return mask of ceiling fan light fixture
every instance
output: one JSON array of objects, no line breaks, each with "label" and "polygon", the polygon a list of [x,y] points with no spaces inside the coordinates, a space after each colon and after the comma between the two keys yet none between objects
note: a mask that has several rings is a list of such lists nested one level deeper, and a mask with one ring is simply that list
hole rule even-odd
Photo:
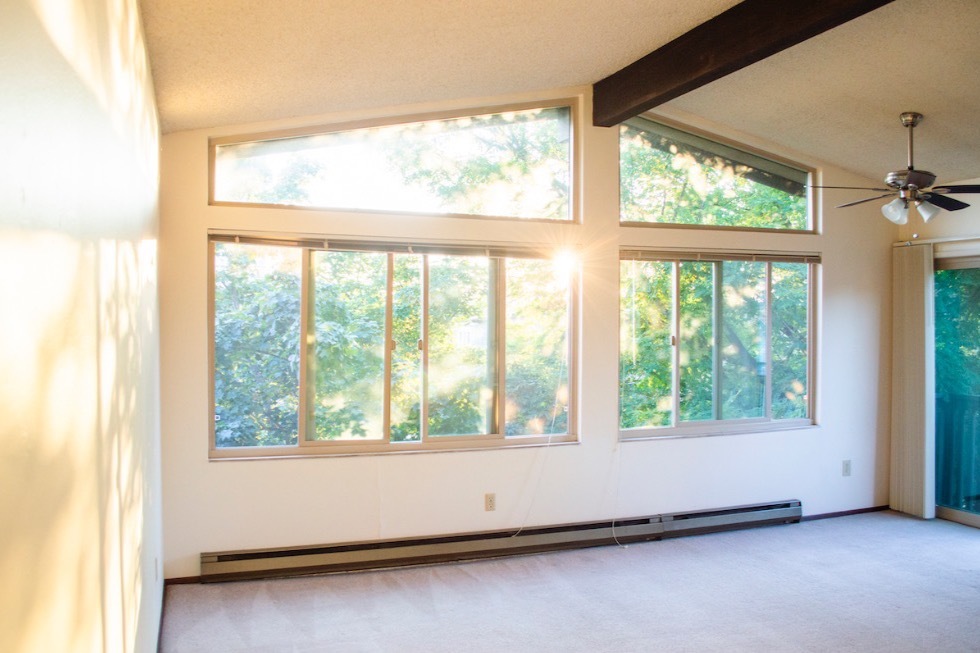
[{"label": "ceiling fan light fixture", "polygon": [[927,223],[939,213],[941,209],[933,204],[923,200],[915,202],[916,208],[924,223]]},{"label": "ceiling fan light fixture", "polygon": [[897,198],[881,207],[881,210],[884,217],[896,225],[905,225],[908,221],[908,205],[907,201],[901,198]]}]

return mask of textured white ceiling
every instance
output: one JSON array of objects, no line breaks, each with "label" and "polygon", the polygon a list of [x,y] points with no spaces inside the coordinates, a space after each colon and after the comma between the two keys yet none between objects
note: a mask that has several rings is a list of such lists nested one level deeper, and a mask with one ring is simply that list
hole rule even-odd
[{"label": "textured white ceiling", "polygon": [[888,171],[906,168],[907,135],[898,118],[903,111],[918,111],[926,116],[915,132],[915,167],[932,171],[943,184],[980,176],[980,0],[899,0],[672,101],[670,106],[760,136],[878,180]]},{"label": "textured white ceiling", "polygon": [[440,100],[487,96],[587,84],[602,78],[731,6],[738,0],[393,0],[142,0],[141,5],[164,131]]},{"label": "textured white ceiling", "polygon": [[[170,131],[440,100],[499,95],[593,83],[735,4],[734,0],[290,0],[140,0],[163,129]],[[905,166],[905,133],[897,119],[900,112],[913,109],[927,116],[916,132],[916,166],[934,171],[942,183],[980,176],[980,0],[897,0],[891,4],[671,102],[669,106],[797,150],[873,178]]]}]

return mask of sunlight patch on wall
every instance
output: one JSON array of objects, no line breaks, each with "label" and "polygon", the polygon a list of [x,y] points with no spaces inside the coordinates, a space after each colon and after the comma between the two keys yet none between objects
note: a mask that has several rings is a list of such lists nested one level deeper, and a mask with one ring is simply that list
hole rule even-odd
[{"label": "sunlight patch on wall", "polygon": [[[137,4],[131,0],[107,0],[103,4],[80,0],[30,0],[35,12],[51,40],[110,117],[117,135],[125,138],[131,146],[136,145],[139,153],[138,161],[147,177],[156,176],[158,158],[156,148],[159,125],[153,100],[151,77]],[[92,38],[94,34],[107,35],[107,39]]]},{"label": "sunlight patch on wall", "polygon": [[0,436],[8,449],[0,463],[0,514],[5,515],[5,533],[1,543],[0,576],[5,580],[0,595],[0,614],[18,624],[17,630],[1,629],[20,639],[0,642],[4,650],[61,650],[69,642],[73,651],[98,650],[102,643],[100,575],[98,560],[98,479],[91,472],[97,468],[95,360],[92,353],[96,337],[94,272],[96,260],[92,246],[55,233],[5,232],[0,243],[0,355],[5,362],[0,384],[0,414],[5,415]]}]

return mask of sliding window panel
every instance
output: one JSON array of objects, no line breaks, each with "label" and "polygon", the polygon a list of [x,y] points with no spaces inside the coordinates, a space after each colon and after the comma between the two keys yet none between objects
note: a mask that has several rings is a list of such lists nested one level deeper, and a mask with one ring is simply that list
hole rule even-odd
[{"label": "sliding window panel", "polygon": [[496,302],[493,292],[496,263],[488,257],[429,255],[428,260],[429,300],[427,338],[428,359],[427,374],[427,432],[429,436],[485,435],[493,431],[493,415],[496,387],[496,332],[493,307]]},{"label": "sliding window panel", "polygon": [[937,269],[934,279],[935,294],[936,442],[936,503],[940,506],[980,515],[980,344],[980,268]]},{"label": "sliding window panel", "polygon": [[386,313],[388,255],[384,253],[318,251],[312,253],[314,296],[312,304],[315,340],[311,353],[315,384],[313,392],[313,430],[305,435],[308,440],[384,439]]},{"label": "sliding window panel", "polygon": [[674,412],[673,387],[673,347],[671,342],[674,319],[673,312],[673,263],[665,261],[649,261],[627,260],[621,262],[620,277],[620,426],[624,429],[671,426]]},{"label": "sliding window panel", "polygon": [[298,438],[299,382],[300,373],[302,249],[215,241],[213,245],[214,411],[214,439],[216,448],[296,445]]},{"label": "sliding window panel", "polygon": [[808,317],[810,277],[810,265],[803,263],[771,263],[771,365],[772,383],[771,418],[778,419],[809,418],[809,321]]},{"label": "sliding window panel", "polygon": [[714,372],[715,345],[714,306],[716,263],[684,261],[679,264],[678,321],[680,422],[716,419]]},{"label": "sliding window panel", "polygon": [[505,348],[506,368],[505,435],[560,434],[568,432],[569,368],[569,344],[570,272],[557,261],[538,259],[505,259],[506,297]]},{"label": "sliding window panel", "polygon": [[766,328],[767,262],[725,261],[720,266],[722,276],[719,303],[720,323],[717,327],[720,340],[718,359],[720,366],[718,381],[720,385],[719,398],[722,419],[760,418],[765,416],[766,366]]},{"label": "sliding window panel", "polygon": [[391,397],[390,438],[391,442],[413,442],[421,440],[423,393],[422,380],[423,376],[421,343],[424,338],[422,327],[423,321],[423,256],[395,254],[393,276]]}]

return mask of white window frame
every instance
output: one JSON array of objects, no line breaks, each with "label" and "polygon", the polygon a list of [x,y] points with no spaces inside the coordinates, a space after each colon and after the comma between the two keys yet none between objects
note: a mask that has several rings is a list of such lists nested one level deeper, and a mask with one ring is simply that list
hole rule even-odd
[{"label": "white window frame", "polygon": [[[635,248],[621,248],[620,261],[634,260],[670,263],[674,265],[672,276],[672,321],[671,326],[672,424],[668,426],[623,428],[621,414],[617,409],[617,425],[620,441],[671,438],[696,437],[789,430],[816,426],[816,383],[817,339],[816,334],[819,273],[821,258],[818,253],[808,253],[724,251],[681,251]],[[775,419],[771,417],[771,339],[772,283],[768,268],[766,278],[766,380],[764,417],[679,422],[680,408],[679,375],[679,324],[680,316],[676,306],[678,291],[677,264],[687,261],[718,262],[745,260],[772,263],[788,262],[808,264],[807,333],[807,418]],[[621,369],[616,375],[621,388]],[[712,378],[719,372],[713,369]],[[712,311],[718,310],[714,302]]]},{"label": "white window frame", "polygon": [[[505,435],[506,362],[505,357],[505,294],[497,291],[495,299],[498,318],[494,325],[498,344],[495,348],[496,390],[493,410],[496,432],[480,435],[427,435],[428,392],[424,389],[420,407],[421,437],[419,441],[389,441],[391,356],[394,347],[389,337],[385,346],[385,368],[384,437],[371,439],[315,440],[306,438],[313,387],[307,378],[309,349],[306,344],[310,326],[311,252],[331,250],[377,252],[386,252],[389,256],[386,309],[386,333],[390,333],[392,314],[392,258],[396,253],[446,255],[474,255],[501,258],[551,259],[557,252],[551,248],[519,245],[477,245],[454,242],[367,240],[313,236],[273,236],[211,230],[208,237],[208,344],[209,386],[209,456],[210,460],[393,453],[504,448],[578,442],[578,333],[581,275],[577,265],[570,270],[566,340],[568,361],[567,430],[560,434]],[[296,445],[218,447],[216,441],[215,382],[215,242],[227,242],[302,248],[301,321],[300,335],[302,342],[296,345],[301,357],[299,383],[298,431]],[[496,267],[496,284],[505,288],[504,265]],[[428,357],[428,347],[422,347],[423,359]],[[428,292],[427,278],[422,285],[424,293]],[[427,314],[428,301],[427,297],[422,305]],[[423,330],[429,320],[423,315]],[[428,377],[427,371],[422,377],[424,386]]]}]

